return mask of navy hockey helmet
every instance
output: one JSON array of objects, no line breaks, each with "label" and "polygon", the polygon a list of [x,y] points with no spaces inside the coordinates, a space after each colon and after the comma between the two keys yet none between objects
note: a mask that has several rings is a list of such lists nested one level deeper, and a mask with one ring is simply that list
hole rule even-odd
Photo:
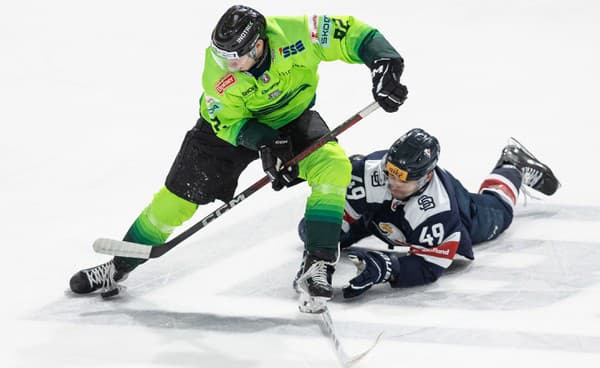
[{"label": "navy hockey helmet", "polygon": [[420,128],[415,128],[406,133],[393,143],[386,156],[385,163],[385,172],[399,178],[404,181],[417,180],[423,178],[436,167],[440,151],[440,146],[437,139]]},{"label": "navy hockey helmet", "polygon": [[211,39],[212,45],[221,56],[229,59],[234,58],[238,58],[252,51],[258,40],[266,38],[266,19],[261,13],[249,7],[241,5],[234,5],[227,10],[218,22],[212,33]]}]

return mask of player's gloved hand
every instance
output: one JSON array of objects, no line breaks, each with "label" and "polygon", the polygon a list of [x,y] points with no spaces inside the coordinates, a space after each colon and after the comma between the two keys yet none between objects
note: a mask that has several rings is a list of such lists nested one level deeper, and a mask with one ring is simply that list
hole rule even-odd
[{"label": "player's gloved hand", "polygon": [[259,147],[259,155],[262,161],[263,169],[271,181],[272,187],[275,191],[279,191],[285,186],[290,186],[298,176],[298,166],[293,164],[290,168],[283,165],[288,161],[293,158],[293,153],[291,140],[287,137],[282,137],[280,136],[268,145],[263,145]]},{"label": "player's gloved hand", "polygon": [[395,112],[403,104],[407,97],[408,91],[406,87],[400,83],[400,77],[403,71],[404,63],[402,58],[382,58],[376,60],[369,66],[371,70],[373,86],[372,91],[374,98],[386,112]]},{"label": "player's gloved hand", "polygon": [[383,283],[389,281],[392,277],[394,273],[398,271],[399,267],[398,258],[394,255],[389,253],[378,251],[372,251],[358,249],[348,252],[348,258],[358,267],[358,275],[349,281],[349,284],[343,288],[343,294],[344,298],[351,298],[359,296],[371,288],[375,284]]}]

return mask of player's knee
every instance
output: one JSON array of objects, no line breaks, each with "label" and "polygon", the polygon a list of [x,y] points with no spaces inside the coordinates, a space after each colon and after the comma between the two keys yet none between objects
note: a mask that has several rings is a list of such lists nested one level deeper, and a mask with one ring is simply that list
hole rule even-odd
[{"label": "player's knee", "polygon": [[317,184],[328,184],[345,188],[350,183],[352,166],[343,149],[336,142],[329,142],[300,163],[301,176],[308,181],[311,186]]},{"label": "player's knee", "polygon": [[153,200],[148,208],[148,214],[151,221],[160,224],[174,227],[179,226],[184,222],[193,216],[198,206],[195,204],[175,195],[164,186],[159,192],[155,194]]}]

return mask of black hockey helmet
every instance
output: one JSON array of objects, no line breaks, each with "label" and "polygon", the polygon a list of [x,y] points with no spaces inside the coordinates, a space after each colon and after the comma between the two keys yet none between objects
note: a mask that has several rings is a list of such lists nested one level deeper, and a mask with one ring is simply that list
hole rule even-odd
[{"label": "black hockey helmet", "polygon": [[406,181],[413,180],[418,180],[424,177],[436,167],[440,151],[440,146],[438,140],[420,128],[414,128],[406,133],[393,143],[388,152],[385,159],[385,172]]},{"label": "black hockey helmet", "polygon": [[234,5],[227,10],[218,22],[212,33],[211,40],[213,47],[218,49],[222,56],[230,58],[238,58],[252,51],[257,41],[266,37],[266,19],[261,13],[249,7],[241,5]]}]

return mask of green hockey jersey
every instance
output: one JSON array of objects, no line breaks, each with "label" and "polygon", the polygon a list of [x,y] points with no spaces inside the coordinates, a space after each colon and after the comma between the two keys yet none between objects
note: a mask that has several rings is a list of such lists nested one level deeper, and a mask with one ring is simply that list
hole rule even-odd
[{"label": "green hockey jersey", "polygon": [[[360,49],[365,39],[383,38],[377,30],[350,16],[314,16],[292,17],[267,17],[267,34],[271,60],[269,69],[257,78],[247,72],[230,72],[219,65],[213,58],[209,46],[205,53],[205,65],[202,80],[204,92],[200,100],[200,112],[203,118],[211,124],[217,136],[233,145],[238,145],[238,137],[240,130],[248,120],[253,119],[274,129],[284,126],[300,116],[314,101],[319,78],[317,71],[320,61],[341,60],[348,63],[359,63],[368,62]],[[397,55],[392,48],[392,55]]]}]

